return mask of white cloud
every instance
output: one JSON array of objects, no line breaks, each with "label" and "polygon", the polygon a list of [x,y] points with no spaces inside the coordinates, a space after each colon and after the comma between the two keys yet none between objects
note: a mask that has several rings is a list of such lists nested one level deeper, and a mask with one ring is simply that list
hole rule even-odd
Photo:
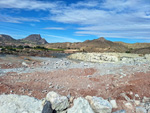
[{"label": "white cloud", "polygon": [[[89,6],[86,6],[86,3],[79,3],[68,6],[62,10],[58,13],[52,12],[54,15],[50,17],[51,20],[64,23],[75,24],[82,26],[82,27],[77,28],[76,35],[92,35],[109,37],[132,38],[150,38],[150,3],[145,0],[137,0],[139,1],[131,0],[106,0],[103,2],[98,2],[98,0],[95,2],[98,5],[94,4],[89,8]],[[79,8],[76,6],[81,6],[81,5],[85,6],[83,8]],[[56,8],[55,11],[57,11]]]},{"label": "white cloud", "polygon": [[84,7],[89,7],[87,8],[97,7],[99,3],[98,1],[80,1],[78,2],[73,4],[72,3],[70,7],[75,7],[73,8],[77,7],[75,8]]},{"label": "white cloud", "polygon": [[[81,42],[81,40],[79,40],[72,38],[65,37],[61,36],[51,35],[46,35],[49,36],[51,38],[56,38],[49,42]],[[49,40],[50,40],[50,39],[49,38]]]},{"label": "white cloud", "polygon": [[35,0],[0,0],[0,8],[12,8],[23,9],[34,10],[32,9],[37,10],[43,10],[50,9],[56,7],[56,3],[46,2],[39,1]]},{"label": "white cloud", "polygon": [[65,28],[59,27],[47,27],[42,29],[54,30],[65,30]]},{"label": "white cloud", "polygon": [[29,22],[27,21],[34,22],[32,21],[36,22],[39,22],[40,20],[35,18],[31,18],[19,17],[13,17],[6,15],[1,15],[0,13],[0,21],[5,22],[18,23],[25,22],[23,21]]},{"label": "white cloud", "polygon": [[1,22],[5,22],[18,23],[25,22],[23,21],[30,22],[39,22],[40,20],[35,18],[31,18],[17,17],[13,17],[6,15],[1,15],[0,13],[0,20]]},{"label": "white cloud", "polygon": [[[52,21],[63,23],[72,24],[78,24],[79,27],[76,30],[76,35],[92,35],[101,36],[103,35],[107,37],[134,38],[138,37],[137,38],[141,37],[145,38],[150,37],[150,1],[148,0],[93,0],[92,1],[88,0],[82,1],[75,3],[71,4],[67,4],[64,2],[48,2],[33,0],[0,0],[0,8],[16,8],[20,9],[37,10],[45,10],[49,11],[49,17],[43,19],[53,20]],[[8,19],[4,17],[3,16],[0,20],[8,22],[10,21],[16,23],[22,21],[38,21],[38,19],[16,18],[8,17]],[[59,28],[54,27],[48,27],[47,29],[64,30],[63,26]]]}]

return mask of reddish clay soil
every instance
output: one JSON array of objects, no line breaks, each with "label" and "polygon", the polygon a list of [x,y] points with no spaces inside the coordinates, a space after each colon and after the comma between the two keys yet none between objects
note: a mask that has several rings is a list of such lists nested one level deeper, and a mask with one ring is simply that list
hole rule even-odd
[{"label": "reddish clay soil", "polygon": [[[0,79],[0,93],[10,93],[10,91],[14,93],[21,94],[26,94],[30,92],[32,92],[30,95],[40,99],[45,97],[47,90],[47,92],[53,90],[66,95],[70,93],[74,96],[84,96],[88,95],[97,96],[101,96],[105,98],[111,97],[117,99],[115,98],[120,99],[120,93],[126,92],[127,93],[132,92],[139,95],[141,97],[150,95],[150,84],[150,73],[136,73],[133,75],[129,75],[125,77],[121,78],[120,77],[120,76],[111,75],[97,76],[92,76],[97,70],[92,68],[80,69],[76,68],[76,69],[61,70],[50,72],[39,72],[22,74],[12,73],[7,73],[8,76],[1,76]],[[21,91],[21,89],[24,89],[24,92]],[[55,86],[53,87],[48,87],[50,86]],[[55,88],[57,86],[60,88]]]}]

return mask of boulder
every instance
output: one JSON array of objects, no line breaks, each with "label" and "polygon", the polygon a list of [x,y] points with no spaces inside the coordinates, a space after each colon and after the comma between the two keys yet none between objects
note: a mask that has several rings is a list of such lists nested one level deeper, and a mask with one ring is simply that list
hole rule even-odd
[{"label": "boulder", "polygon": [[52,109],[58,111],[62,111],[69,107],[69,105],[68,98],[66,96],[62,96],[58,94],[55,92],[52,91],[50,92],[46,95],[46,100],[51,102],[52,106]]},{"label": "boulder", "polygon": [[27,96],[23,95],[10,94],[8,95],[0,95],[0,113],[41,113],[42,111],[42,101],[34,98],[32,97]]},{"label": "boulder", "polygon": [[30,66],[25,62],[22,62],[22,65],[26,67]]},{"label": "boulder", "polygon": [[117,108],[118,107],[116,101],[117,100],[110,100],[110,104],[112,105],[112,108]]},{"label": "boulder", "polygon": [[74,103],[74,106],[72,108],[68,109],[67,113],[94,113],[94,112],[90,106],[87,100],[81,97],[78,97],[80,98],[75,99],[73,103]]},{"label": "boulder", "polygon": [[136,113],[147,113],[146,109],[143,107],[136,107]]},{"label": "boulder", "polygon": [[45,101],[45,104],[43,108],[42,113],[53,113],[52,106],[51,108],[51,103],[49,101]]},{"label": "boulder", "polygon": [[112,106],[108,101],[103,99],[104,98],[98,97],[94,97],[96,96],[90,97],[92,96],[86,96],[86,98],[89,102],[91,106],[95,113],[111,113],[112,111]]}]

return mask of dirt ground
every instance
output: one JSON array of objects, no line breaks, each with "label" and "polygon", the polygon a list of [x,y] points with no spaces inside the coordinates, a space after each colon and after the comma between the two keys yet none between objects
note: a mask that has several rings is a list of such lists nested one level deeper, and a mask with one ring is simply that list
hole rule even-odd
[{"label": "dirt ground", "polygon": [[[150,97],[150,71],[145,73],[139,72],[129,75],[122,77],[119,75],[105,75],[101,76],[99,75],[95,76],[95,75],[99,70],[92,68],[74,68],[70,69],[59,69],[54,71],[42,72],[38,72],[18,74],[19,73],[12,72],[7,73],[6,76],[0,76],[0,94],[11,94],[28,95],[40,99],[44,98],[49,91],[54,91],[66,96],[69,94],[72,96],[77,97],[82,96],[84,97],[88,95],[95,96],[99,96],[104,98],[105,99],[114,99],[121,105],[118,105],[118,109],[126,109],[120,104],[127,100],[120,94],[125,93],[130,99],[141,100],[144,96],[149,97]],[[3,68],[7,68],[18,67],[17,62],[15,64],[13,61],[12,66],[1,64]],[[137,96],[134,95],[139,95]]]}]

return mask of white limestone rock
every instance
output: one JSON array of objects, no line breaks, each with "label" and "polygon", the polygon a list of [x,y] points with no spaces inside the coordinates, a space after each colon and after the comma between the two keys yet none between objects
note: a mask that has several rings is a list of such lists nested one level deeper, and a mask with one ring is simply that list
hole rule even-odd
[{"label": "white limestone rock", "polygon": [[8,95],[0,95],[0,113],[41,113],[42,111],[42,101],[34,98],[32,97],[27,96],[23,95],[10,94]]},{"label": "white limestone rock", "polygon": [[92,96],[86,96],[86,98],[89,102],[92,108],[95,113],[111,113],[112,111],[112,106],[108,101],[103,99],[104,98],[98,97],[94,97],[96,96],[90,97]]},{"label": "white limestone rock", "polygon": [[67,113],[94,113],[94,112],[90,106],[87,100],[81,97],[80,97],[74,100],[74,106],[72,108],[68,109]]},{"label": "white limestone rock", "polygon": [[67,108],[69,107],[69,105],[68,98],[66,96],[62,96],[58,94],[55,92],[52,91],[50,92],[46,95],[46,100],[51,102],[53,111],[55,109],[57,111],[62,111]]}]

